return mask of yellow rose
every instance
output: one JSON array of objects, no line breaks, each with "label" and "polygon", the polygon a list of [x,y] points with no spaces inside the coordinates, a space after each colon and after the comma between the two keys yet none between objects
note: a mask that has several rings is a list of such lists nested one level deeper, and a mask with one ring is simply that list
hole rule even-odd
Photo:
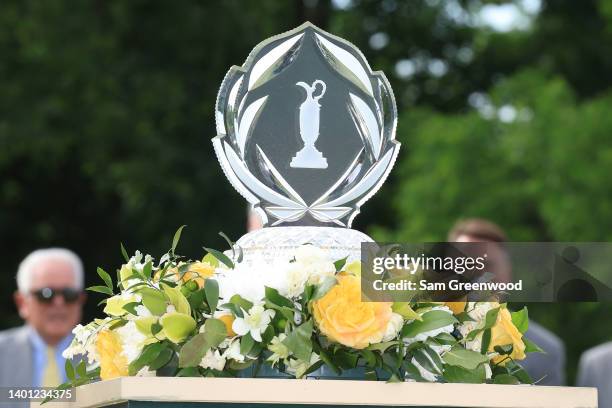
[{"label": "yellow rose", "polygon": [[445,302],[445,306],[447,306],[453,313],[455,315],[459,314],[465,311],[466,301],[453,301],[451,302]]},{"label": "yellow rose", "polygon": [[119,337],[115,332],[108,330],[104,330],[98,333],[95,344],[97,354],[99,355],[100,363],[100,379],[105,380],[128,375],[128,363],[127,359],[122,352],[122,346]]},{"label": "yellow rose", "polygon": [[[499,311],[496,324],[491,329],[491,341],[489,349],[489,352],[493,352],[495,346],[502,346],[510,344],[514,347],[510,357],[515,360],[521,360],[525,359],[525,345],[522,339],[522,335],[520,332],[512,322],[511,315],[507,308],[503,307]],[[499,363],[506,359],[507,355],[499,355],[492,359],[494,363]],[[507,360],[502,363],[503,366],[508,360]]]},{"label": "yellow rose", "polygon": [[233,329],[232,325],[235,319],[233,315],[231,313],[227,314],[220,315],[216,318],[222,321],[224,324],[226,328],[227,333],[227,337],[232,337],[236,336],[236,334]]},{"label": "yellow rose", "polygon": [[337,277],[338,283],[322,298],[313,302],[313,310],[315,319],[321,332],[331,340],[356,349],[362,349],[373,343],[380,342],[385,334],[387,326],[392,314],[391,302],[361,302],[360,278],[346,274]]},{"label": "yellow rose", "polygon": [[[195,281],[200,289],[204,287],[205,279],[212,277],[215,271],[215,267],[208,262],[195,262],[189,266],[189,269],[183,274],[182,281],[185,283],[191,280]],[[178,272],[178,269],[176,269],[177,279],[181,276]]]}]

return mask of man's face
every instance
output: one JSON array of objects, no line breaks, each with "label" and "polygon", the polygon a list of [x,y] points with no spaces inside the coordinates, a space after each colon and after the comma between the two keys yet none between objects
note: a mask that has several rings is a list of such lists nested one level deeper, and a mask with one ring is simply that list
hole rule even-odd
[{"label": "man's face", "polygon": [[[70,333],[73,328],[81,320],[81,311],[85,296],[81,292],[76,299],[71,302],[66,300],[62,294],[62,289],[77,289],[75,275],[71,264],[65,260],[51,258],[39,261],[34,267],[31,278],[30,293],[26,294],[16,293],[15,298],[21,317],[34,328],[45,341],[53,343],[57,342]],[[50,300],[42,300],[33,294],[44,288],[50,288],[55,294]]]},{"label": "man's face", "polygon": [[499,282],[512,282],[512,276],[511,265],[507,254],[503,248],[495,242],[483,240],[482,238],[472,236],[464,234],[457,236],[455,241],[468,243],[471,242],[486,242],[494,245],[487,245],[487,270],[493,272],[495,275],[495,280]]}]

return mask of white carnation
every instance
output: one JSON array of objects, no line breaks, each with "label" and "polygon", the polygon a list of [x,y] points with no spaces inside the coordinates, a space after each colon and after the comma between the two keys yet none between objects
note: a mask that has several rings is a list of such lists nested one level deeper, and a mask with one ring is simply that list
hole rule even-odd
[{"label": "white carnation", "polygon": [[214,369],[220,371],[225,367],[226,359],[220,354],[219,350],[208,350],[204,357],[202,359],[199,365],[204,368],[209,368]]},{"label": "white carnation", "polygon": [[391,341],[397,337],[404,323],[404,320],[402,316],[396,313],[392,313],[391,317],[387,325],[385,333],[381,341],[384,342]]},{"label": "white carnation", "polygon": [[115,330],[119,336],[122,346],[123,351],[122,352],[127,359],[128,363],[132,363],[141,353],[146,341],[148,338],[137,329],[134,321],[128,321],[128,323]]}]

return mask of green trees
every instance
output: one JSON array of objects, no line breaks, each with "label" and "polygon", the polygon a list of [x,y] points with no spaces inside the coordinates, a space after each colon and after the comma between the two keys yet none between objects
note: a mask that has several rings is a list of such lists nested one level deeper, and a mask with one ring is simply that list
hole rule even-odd
[{"label": "green trees", "polygon": [[[404,144],[395,170],[381,191],[365,206],[355,225],[379,239],[442,240],[455,219],[467,216],[483,216],[500,223],[514,240],[612,240],[612,114],[612,7],[610,1],[545,1],[538,13],[528,12],[529,29],[498,32],[478,22],[482,6],[525,5],[528,1],[401,0],[209,2],[85,1],[24,2],[7,0],[0,3],[0,234],[2,265],[0,292],[1,328],[18,323],[10,295],[19,260],[35,247],[58,245],[71,247],[84,257],[87,270],[118,263],[118,241],[123,240],[129,249],[141,248],[160,254],[177,226],[188,223],[179,251],[195,257],[202,245],[221,247],[225,243],[215,234],[222,229],[234,239],[244,232],[245,201],[226,182],[213,154],[210,139],[214,134],[214,106],[217,89],[228,67],[242,62],[255,44],[273,34],[295,27],[306,19],[352,41],[363,50],[374,69],[384,70],[391,82],[399,105],[398,139]],[[600,320],[612,316],[594,305],[553,311],[534,307],[531,314],[561,333],[581,316]],[[589,334],[590,343],[566,337],[574,362],[581,349],[610,337],[603,324]],[[89,304],[88,315],[96,314],[95,301]]]}]

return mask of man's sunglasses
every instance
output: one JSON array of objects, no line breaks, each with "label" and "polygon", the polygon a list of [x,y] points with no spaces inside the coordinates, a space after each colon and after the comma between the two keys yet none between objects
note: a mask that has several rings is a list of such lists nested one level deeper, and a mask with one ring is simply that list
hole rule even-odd
[{"label": "man's sunglasses", "polygon": [[63,288],[57,289],[47,287],[34,291],[32,291],[32,295],[41,303],[51,303],[55,296],[61,295],[66,303],[72,303],[78,300],[81,293],[82,292],[78,290],[73,288]]}]

